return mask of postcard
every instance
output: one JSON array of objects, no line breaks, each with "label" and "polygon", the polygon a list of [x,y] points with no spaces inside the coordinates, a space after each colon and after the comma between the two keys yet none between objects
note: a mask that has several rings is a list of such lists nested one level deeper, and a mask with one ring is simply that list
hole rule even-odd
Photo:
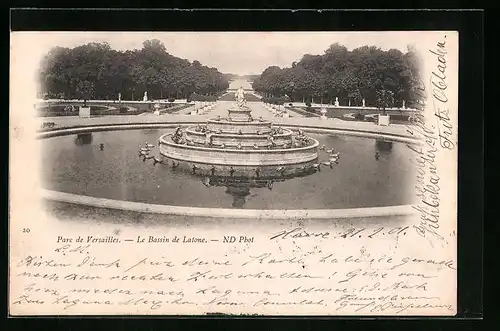
[{"label": "postcard", "polygon": [[458,31],[192,32],[11,32],[10,75],[10,125],[9,314],[13,316],[131,315],[382,316],[454,316],[457,312]]}]

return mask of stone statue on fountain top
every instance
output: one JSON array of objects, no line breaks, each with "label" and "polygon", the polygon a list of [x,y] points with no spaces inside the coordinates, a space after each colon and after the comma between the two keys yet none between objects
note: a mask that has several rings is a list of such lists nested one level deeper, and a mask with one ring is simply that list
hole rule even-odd
[{"label": "stone statue on fountain top", "polygon": [[245,100],[245,96],[244,91],[242,87],[241,87],[237,90],[236,94],[236,98],[237,106],[240,107],[244,106],[246,102]]}]

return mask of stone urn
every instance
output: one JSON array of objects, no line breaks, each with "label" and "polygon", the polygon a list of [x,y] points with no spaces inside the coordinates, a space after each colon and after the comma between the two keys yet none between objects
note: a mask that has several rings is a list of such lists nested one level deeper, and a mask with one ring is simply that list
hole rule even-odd
[{"label": "stone urn", "polygon": [[322,108],[320,111],[321,115],[321,119],[327,119],[326,115],[327,111],[325,108]]}]

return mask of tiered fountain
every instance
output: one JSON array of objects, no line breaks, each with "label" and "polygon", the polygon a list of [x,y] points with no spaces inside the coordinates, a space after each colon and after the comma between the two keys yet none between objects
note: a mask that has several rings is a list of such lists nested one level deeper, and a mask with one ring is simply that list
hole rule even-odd
[{"label": "tiered fountain", "polygon": [[291,130],[273,126],[271,122],[260,118],[256,119],[252,117],[251,110],[246,105],[243,89],[241,87],[236,93],[237,102],[235,107],[229,109],[227,118],[212,118],[205,123],[183,129],[179,126],[174,132],[163,135],[159,140],[159,150],[162,156],[173,161],[174,166],[188,167],[199,174],[222,175],[253,177],[261,178],[278,174],[282,176],[305,171],[313,166],[318,159],[318,141],[304,135],[300,130],[298,134],[294,134]]},{"label": "tiered fountain", "polygon": [[194,175],[199,176],[205,186],[226,187],[226,193],[233,197],[233,207],[242,208],[251,188],[267,188],[271,190],[274,183],[297,177],[306,176],[319,170],[318,157],[318,141],[305,135],[301,130],[295,135],[291,130],[273,126],[271,122],[261,118],[255,119],[251,116],[251,111],[246,105],[243,89],[236,91],[237,102],[236,106],[229,109],[227,118],[216,118],[208,120],[205,124],[189,127],[184,130],[179,126],[174,132],[161,136],[159,140],[159,151],[162,156],[171,161],[172,167],[188,170]]}]

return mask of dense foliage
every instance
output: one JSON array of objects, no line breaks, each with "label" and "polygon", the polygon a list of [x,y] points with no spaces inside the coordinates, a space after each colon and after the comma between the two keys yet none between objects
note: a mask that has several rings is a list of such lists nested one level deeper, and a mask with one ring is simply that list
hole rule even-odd
[{"label": "dense foliage", "polygon": [[[349,101],[353,105],[362,105],[362,98],[366,100],[366,105],[386,107],[388,100],[396,105],[401,105],[404,99],[409,107],[421,97],[418,88],[420,86],[418,57],[414,49],[409,47],[406,53],[393,49],[385,51],[373,46],[365,46],[349,51],[343,46],[337,43],[330,46],[323,55],[304,55],[299,62],[294,62],[291,67],[283,68],[272,66],[265,69],[257,80],[253,82],[253,89],[267,97],[279,97],[285,95],[289,96],[294,102],[334,103],[337,97],[341,105],[348,105]],[[383,90],[393,92],[382,95],[376,93]]]},{"label": "dense foliage", "polygon": [[113,50],[108,43],[91,43],[73,48],[54,47],[44,58],[39,71],[41,94],[50,97],[77,98],[86,99],[117,99],[120,92],[123,100],[142,100],[143,94],[147,91],[149,99],[186,98],[195,92],[201,95],[218,95],[228,88],[228,81],[225,76],[216,69],[204,66],[196,60],[191,63],[187,60],[170,55],[159,40],[148,40],[143,43],[143,48],[138,50],[121,51]]}]

